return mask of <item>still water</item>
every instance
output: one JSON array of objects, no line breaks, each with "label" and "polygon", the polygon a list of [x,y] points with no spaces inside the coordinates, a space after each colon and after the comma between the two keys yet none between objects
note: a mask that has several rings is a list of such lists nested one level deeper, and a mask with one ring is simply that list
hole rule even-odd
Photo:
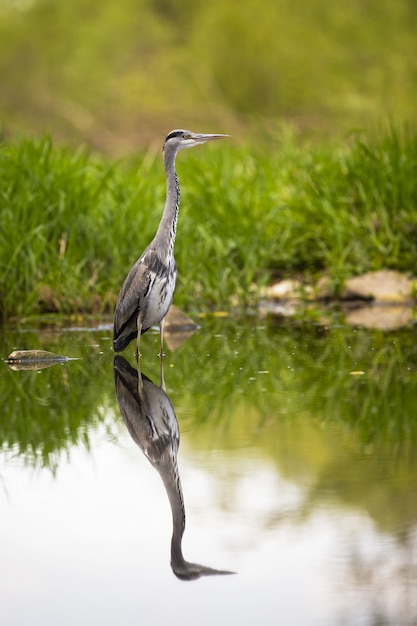
[{"label": "still water", "polygon": [[[114,365],[110,325],[73,320],[59,325],[30,323],[3,329],[0,345],[4,359],[14,349],[46,349],[75,359],[43,369],[16,371],[1,362],[0,475],[1,528],[0,611],[4,626],[172,624],[306,625],[409,625],[417,623],[417,348],[414,329],[394,332],[356,330],[332,321],[328,326],[296,323],[279,325],[203,318],[200,329],[164,357],[165,393],[161,388],[157,333],[147,333],[141,342],[144,397],[138,395],[134,343]],[[161,439],[149,414],[170,424]],[[177,426],[182,439],[176,456]]]}]

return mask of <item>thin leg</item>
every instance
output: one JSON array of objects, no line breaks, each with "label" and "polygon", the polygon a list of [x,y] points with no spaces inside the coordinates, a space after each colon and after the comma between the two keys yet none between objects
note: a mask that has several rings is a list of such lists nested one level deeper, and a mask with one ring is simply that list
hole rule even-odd
[{"label": "thin leg", "polygon": [[163,318],[160,323],[160,349],[159,356],[162,358],[164,356],[163,347],[163,338],[164,328],[165,318]]},{"label": "thin leg", "polygon": [[139,314],[138,316],[137,323],[138,334],[137,332],[137,346],[135,355],[137,360],[139,360],[140,356],[140,349],[141,331],[142,325],[139,318]]},{"label": "thin leg", "polygon": [[139,397],[142,398],[143,396],[143,382],[140,365],[140,356],[137,360],[138,370],[138,389]]},{"label": "thin leg", "polygon": [[137,326],[138,330],[137,339],[136,357],[138,369],[138,389],[139,397],[143,397],[143,382],[140,365],[140,350],[141,330],[142,326],[138,314]]},{"label": "thin leg", "polygon": [[166,389],[166,388],[164,376],[164,361],[162,357],[160,360],[160,387],[165,393]]},{"label": "thin leg", "polygon": [[163,349],[163,338],[164,326],[165,318],[163,318],[160,323],[160,378],[160,386],[163,391],[167,391],[166,390],[164,375],[164,362],[163,358],[164,354]]}]

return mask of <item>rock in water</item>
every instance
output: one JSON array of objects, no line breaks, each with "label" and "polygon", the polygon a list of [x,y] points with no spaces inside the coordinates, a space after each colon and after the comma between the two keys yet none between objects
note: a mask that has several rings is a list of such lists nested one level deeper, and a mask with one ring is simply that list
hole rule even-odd
[{"label": "rock in water", "polygon": [[15,370],[26,369],[40,369],[48,367],[57,363],[67,361],[69,357],[60,355],[44,350],[15,350],[7,357],[7,362],[11,368]]}]

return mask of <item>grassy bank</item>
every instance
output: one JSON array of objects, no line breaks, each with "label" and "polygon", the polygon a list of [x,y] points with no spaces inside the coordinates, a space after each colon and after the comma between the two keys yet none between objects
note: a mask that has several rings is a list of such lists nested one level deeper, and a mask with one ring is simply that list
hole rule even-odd
[{"label": "grassy bank", "polygon": [[[178,172],[182,185],[182,201],[176,248],[180,277],[174,302],[188,309],[230,308],[234,304],[244,307],[254,297],[253,286],[266,284],[274,276],[301,273],[309,279],[328,273],[337,289],[348,275],[387,267],[417,273],[417,137],[409,132],[388,130],[370,140],[354,134],[341,145],[305,146],[290,134],[278,135],[266,150],[235,146],[233,140],[178,155]],[[41,141],[25,139],[0,145],[0,315],[4,318],[41,311],[85,312],[111,311],[124,276],[154,234],[164,203],[165,182],[160,152],[139,155],[135,162],[111,162],[86,151],[54,146],[48,137]]]}]

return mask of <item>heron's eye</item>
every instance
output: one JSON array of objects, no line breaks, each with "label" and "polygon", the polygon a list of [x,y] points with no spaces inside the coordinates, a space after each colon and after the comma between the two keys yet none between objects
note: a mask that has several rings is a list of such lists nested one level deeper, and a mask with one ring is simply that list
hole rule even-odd
[{"label": "heron's eye", "polygon": [[184,133],[183,138],[186,139],[191,139],[191,135],[188,133]]}]

